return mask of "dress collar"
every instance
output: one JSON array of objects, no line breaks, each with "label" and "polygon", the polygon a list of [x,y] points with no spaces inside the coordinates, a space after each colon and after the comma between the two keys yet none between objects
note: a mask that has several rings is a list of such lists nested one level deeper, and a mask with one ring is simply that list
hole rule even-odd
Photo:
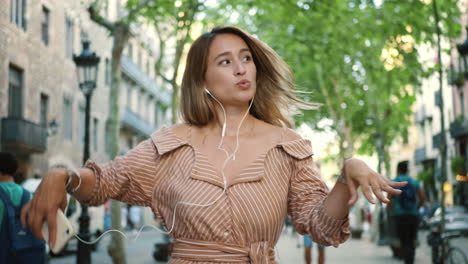
[{"label": "dress collar", "polygon": [[285,152],[296,159],[301,160],[309,157],[313,155],[312,145],[310,141],[305,139],[298,139],[296,140],[280,143],[276,146],[282,148]]},{"label": "dress collar", "polygon": [[161,129],[155,132],[151,135],[151,139],[156,147],[159,155],[164,155],[164,154],[172,151],[180,147],[185,145],[189,145],[187,141],[183,140],[175,135],[171,128],[166,127],[162,127]]},{"label": "dress collar", "polygon": [[[151,138],[156,147],[159,154],[163,155],[185,145],[190,145],[187,141],[180,138],[175,135],[171,128],[166,127],[162,127],[161,129],[155,132],[151,136]],[[279,143],[275,146],[283,149],[286,153],[295,158],[300,160],[309,157],[313,155],[312,145],[310,141],[306,139],[296,139],[296,140]]]}]

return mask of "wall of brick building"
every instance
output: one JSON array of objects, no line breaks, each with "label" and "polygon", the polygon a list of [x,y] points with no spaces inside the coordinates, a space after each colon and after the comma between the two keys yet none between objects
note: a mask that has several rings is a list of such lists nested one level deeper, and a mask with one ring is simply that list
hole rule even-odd
[{"label": "wall of brick building", "polygon": [[[105,61],[111,59],[112,42],[107,31],[90,20],[86,8],[89,2],[72,0],[58,1],[41,0],[35,1],[27,1],[27,31],[10,22],[10,0],[0,0],[0,118],[8,116],[8,82],[9,66],[13,65],[23,70],[23,118],[38,124],[40,117],[40,97],[42,92],[49,97],[48,121],[56,120],[59,126],[58,133],[48,137],[47,148],[46,152],[27,156],[21,155],[22,167],[27,177],[31,177],[36,174],[44,175],[49,168],[57,166],[64,167],[77,167],[82,165],[83,144],[79,137],[80,125],[80,106],[84,108],[85,100],[78,86],[75,67],[73,60],[66,56],[65,46],[66,28],[66,18],[72,19],[74,25],[73,36],[73,54],[81,53],[81,34],[86,31],[91,43],[91,50],[101,57],[97,87],[93,95],[91,106],[91,117],[90,132],[92,137],[94,119],[98,119],[98,149],[94,150],[91,137],[91,158],[99,162],[108,160],[105,145],[105,124],[108,116],[109,106],[109,84],[105,84]],[[72,128],[73,140],[66,139],[63,134],[64,114],[64,97],[70,98],[72,102],[73,116],[73,124]],[[43,6],[50,11],[49,43],[46,47],[41,39],[41,32],[42,10]],[[124,150],[136,145],[135,138],[139,141],[143,139],[142,135],[136,135],[133,131],[123,130],[121,136],[120,142],[133,142],[121,145]],[[109,6],[108,11],[103,13],[110,19],[118,17],[119,0],[109,0]],[[138,97],[149,98],[151,93],[134,83],[123,83],[122,87],[132,87],[141,92]],[[139,34],[131,41],[136,44],[144,40],[149,34]],[[149,114],[145,119],[155,127],[159,128],[160,124],[153,124],[154,114]],[[121,97],[121,112],[126,106],[127,99]],[[123,88],[120,96],[126,96],[126,92]],[[147,67],[139,65],[143,73]],[[154,72],[146,73],[150,77],[154,77]],[[154,57],[147,60],[154,62]]]}]

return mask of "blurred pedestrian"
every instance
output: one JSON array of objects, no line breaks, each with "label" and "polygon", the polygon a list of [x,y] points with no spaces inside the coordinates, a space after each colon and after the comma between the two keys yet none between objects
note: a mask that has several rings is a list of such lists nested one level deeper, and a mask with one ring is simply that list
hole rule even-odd
[{"label": "blurred pedestrian", "polygon": [[[342,176],[330,192],[313,162],[313,154],[310,141],[303,139],[292,130],[291,109],[303,108],[312,109],[319,105],[299,100],[294,90],[293,74],[280,56],[264,43],[238,28],[228,26],[215,28],[196,39],[188,52],[182,81],[180,102],[183,123],[158,131],[134,149],[106,164],[87,162],[84,168],[74,171],[54,169],[44,178],[28,208],[23,211],[23,218],[29,213],[29,224],[36,235],[41,238],[40,227],[45,219],[50,219],[57,209],[66,207],[61,201],[68,191],[84,204],[99,205],[110,198],[141,206],[148,206],[163,219],[167,232],[175,238],[171,263],[226,262],[259,263],[275,263],[274,249],[287,214],[291,215],[293,224],[299,234],[307,234],[320,244],[337,246],[349,237],[348,219],[349,207],[357,201],[357,190],[360,185],[367,199],[375,204],[373,193],[381,201],[388,202],[383,192],[400,193],[394,188],[405,184],[391,182],[372,170],[362,160],[350,159],[344,162]],[[55,231],[55,226],[49,222],[50,233]]]},{"label": "blurred pedestrian", "polygon": [[[304,252],[305,262],[306,264],[310,264],[312,263],[312,259],[313,253],[312,254],[313,248],[313,241],[310,236],[306,235],[303,236],[304,242]],[[317,243],[316,242],[318,255],[317,258],[317,263],[320,264],[324,264],[325,262],[325,247]]]},{"label": "blurred pedestrian", "polygon": [[128,213],[128,209],[127,205],[122,205],[121,208],[121,223],[122,229],[126,229],[128,225],[128,218],[129,220]]},{"label": "blurred pedestrian", "polygon": [[419,207],[423,206],[425,201],[425,194],[419,182],[409,176],[409,161],[403,161],[398,163],[397,168],[397,177],[392,181],[399,182],[408,182],[408,184],[400,188],[402,192],[399,196],[390,197],[391,201],[390,207],[391,205],[395,219],[397,235],[400,241],[400,250],[405,264],[413,264],[414,262],[419,222]]},{"label": "blurred pedestrian", "polygon": [[131,226],[133,233],[137,234],[137,229],[139,228],[141,220],[141,215],[142,211],[140,206],[131,206],[129,210],[129,212],[131,223],[132,226]]},{"label": "blurred pedestrian", "polygon": [[110,201],[107,201],[104,205],[104,230],[108,230],[111,229],[112,225],[111,211],[110,209],[111,205]]},{"label": "blurred pedestrian", "polygon": [[17,264],[36,263],[41,264],[46,262],[46,252],[45,243],[39,240],[30,232],[28,228],[22,228],[20,220],[20,212],[22,208],[31,198],[31,193],[21,186],[15,183],[15,178],[18,168],[18,162],[13,154],[6,152],[0,152],[0,239],[1,243],[0,250],[0,263]]}]

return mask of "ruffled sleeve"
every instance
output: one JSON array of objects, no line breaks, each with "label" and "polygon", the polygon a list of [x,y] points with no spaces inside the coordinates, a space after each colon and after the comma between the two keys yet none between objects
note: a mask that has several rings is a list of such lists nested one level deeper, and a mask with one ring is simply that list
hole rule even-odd
[{"label": "ruffled sleeve", "polygon": [[312,158],[313,153],[310,141],[301,139],[282,144],[283,149],[292,157],[293,169],[293,174],[291,178],[290,189],[288,199],[288,212],[292,218],[293,224],[297,232],[301,234],[308,234],[316,242],[322,245],[327,246],[332,245],[336,247],[345,241],[349,238],[349,221],[347,216],[345,219],[336,219],[331,217],[326,214],[324,204],[325,199],[328,195],[329,191],[325,183],[322,179],[319,171]]},{"label": "ruffled sleeve", "polygon": [[104,164],[97,164],[92,161],[88,161],[85,166],[95,172],[96,180],[90,200],[80,201],[81,203],[91,205],[100,205],[110,199],[116,200],[135,205],[146,206],[151,206],[152,202],[152,192],[159,179],[159,166],[160,160],[165,154],[174,150],[186,143],[177,138],[170,130],[170,128],[164,128],[152,134],[151,138],[142,142],[136,147],[128,152],[123,156],[119,156],[112,161]]},{"label": "ruffled sleeve", "polygon": [[151,205],[151,193],[156,177],[158,155],[155,147],[150,140],[145,140],[136,147],[128,152],[123,156],[119,156],[110,162],[102,164],[98,164],[92,161],[87,161],[84,166],[94,171],[96,178],[92,194],[90,199],[85,201],[80,201],[81,203],[89,205],[100,205],[110,199],[116,200],[135,205],[147,206]]}]

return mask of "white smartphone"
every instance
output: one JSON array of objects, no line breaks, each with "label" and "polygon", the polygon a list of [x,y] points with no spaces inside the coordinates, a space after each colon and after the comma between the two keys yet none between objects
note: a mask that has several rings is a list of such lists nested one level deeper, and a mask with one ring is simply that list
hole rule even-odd
[{"label": "white smartphone", "polygon": [[[55,245],[54,246],[51,250],[54,254],[58,254],[64,247],[67,243],[69,239],[73,237],[75,233],[72,226],[62,211],[61,209],[57,210],[56,222],[57,228]],[[44,222],[42,229],[42,233],[46,241],[49,242],[49,234],[47,222]]]}]

